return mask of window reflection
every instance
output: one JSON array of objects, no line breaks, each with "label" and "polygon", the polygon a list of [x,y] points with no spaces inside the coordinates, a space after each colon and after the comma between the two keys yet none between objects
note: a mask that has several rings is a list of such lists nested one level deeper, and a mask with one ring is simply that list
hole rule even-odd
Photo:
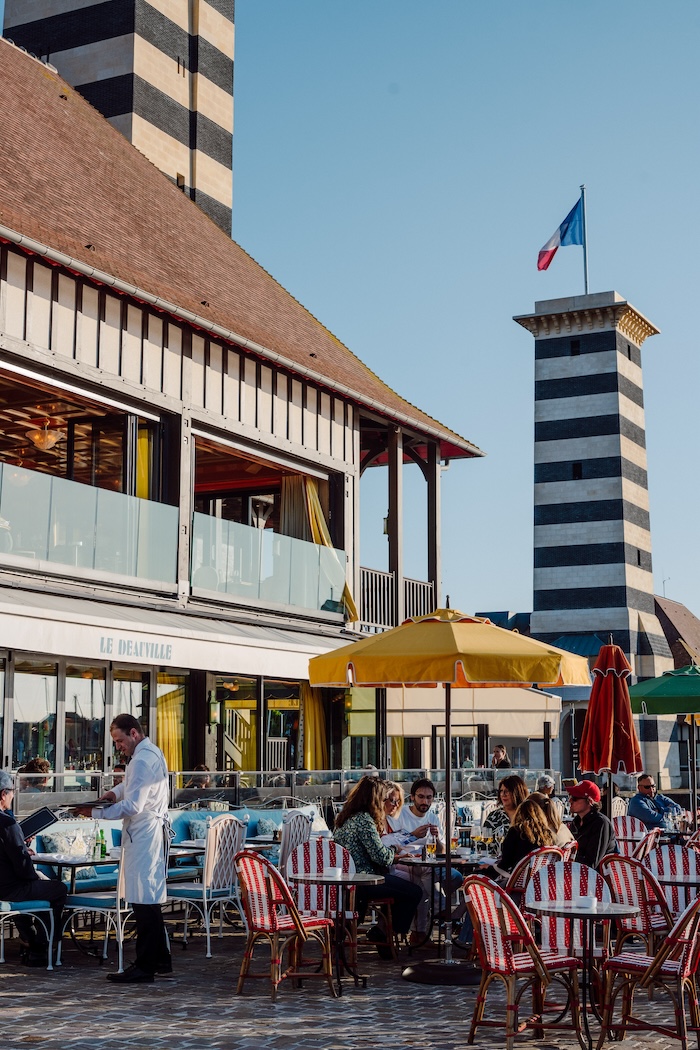
[{"label": "window reflection", "polygon": [[15,769],[35,757],[46,758],[51,768],[55,770],[57,674],[57,669],[54,663],[26,660],[17,661],[15,665],[13,743],[12,748],[12,764]]},{"label": "window reflection", "polygon": [[255,770],[257,766],[257,730],[258,720],[257,679],[236,675],[217,676],[216,683],[216,698],[221,707],[221,723],[219,729],[219,753],[216,766],[221,769],[238,770]]},{"label": "window reflection", "polygon": [[270,771],[295,769],[301,764],[299,760],[300,692],[300,683],[296,681],[283,681],[264,679],[264,694],[267,712],[267,751],[265,768]]},{"label": "window reflection", "polygon": [[122,713],[128,713],[137,718],[141,724],[145,734],[149,736],[150,672],[130,668],[121,668],[115,667],[113,671],[113,685],[112,689],[113,703],[113,716]]},{"label": "window reflection", "polygon": [[65,769],[102,769],[104,757],[105,707],[105,673],[104,668],[69,664],[66,668]]}]

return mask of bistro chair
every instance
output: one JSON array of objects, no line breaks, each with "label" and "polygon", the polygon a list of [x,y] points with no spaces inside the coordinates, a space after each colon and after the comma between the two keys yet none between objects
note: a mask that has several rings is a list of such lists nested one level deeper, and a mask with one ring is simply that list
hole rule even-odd
[{"label": "bistro chair", "polygon": [[304,812],[289,811],[282,820],[278,870],[285,872],[289,857],[296,847],[310,840],[314,816]]},{"label": "bistro chair", "polygon": [[0,963],[5,963],[5,923],[18,915],[23,916],[32,916],[37,919],[45,931],[48,942],[48,964],[47,969],[53,970],[53,949],[55,932],[54,927],[54,918],[51,903],[47,901],[37,900],[18,902],[4,901],[0,900]]},{"label": "bistro chair", "polygon": [[[690,1010],[691,1026],[696,1032],[700,1025],[700,1011],[698,1007],[696,978],[700,956],[700,898],[696,898],[687,908],[664,939],[656,955],[625,951],[610,957],[602,965],[603,1007],[601,1033],[598,1045],[599,1050],[607,1038],[623,1039],[628,1031],[653,1031],[667,1037],[680,1039],[682,1050],[687,1050],[688,1034],[685,1004],[687,999]],[[674,1025],[662,1025],[656,1022],[656,1012],[642,1019],[634,1014],[634,996],[638,987],[650,992],[659,987],[670,996],[674,1010]],[[621,1015],[617,1024],[612,1020],[617,999],[621,998]]]},{"label": "bistro chair", "polygon": [[700,850],[700,829],[692,834],[685,842],[686,848],[690,848]]},{"label": "bistro chair", "polygon": [[[309,883],[294,883],[291,877],[297,874],[311,875],[322,874],[325,867],[340,867],[344,873],[355,874],[355,864],[351,854],[342,846],[329,839],[318,838],[297,846],[289,857],[286,867],[286,876],[294,893],[298,910],[303,917],[334,917],[338,911],[340,894],[337,886],[322,886]],[[356,965],[357,953],[357,913],[354,908],[354,887],[349,894],[349,907],[343,916],[347,940],[346,945],[352,965]]]},{"label": "bistro chair", "polygon": [[639,914],[628,918],[618,919],[615,950],[618,955],[628,940],[641,939],[647,954],[653,954],[662,938],[668,934],[674,923],[662,888],[650,870],[640,860],[616,854],[610,854],[602,859],[598,869],[610,888],[613,900],[617,903],[632,905],[639,908]]},{"label": "bistro chair", "polygon": [[[241,995],[246,979],[269,979],[272,986],[272,1000],[276,998],[278,986],[284,978],[300,979],[308,977],[318,977],[326,980],[332,995],[336,996],[332,970],[330,931],[332,920],[325,916],[300,915],[289,887],[275,866],[259,854],[245,850],[238,853],[235,859],[245,913],[248,935],[236,992]],[[315,941],[321,946],[322,962],[320,970],[300,972],[303,945],[310,939]],[[267,974],[249,973],[255,947],[262,939],[270,945],[270,968]],[[282,971],[282,961],[285,950],[289,952],[289,966]]]},{"label": "bistro chair", "polygon": [[[550,900],[575,901],[582,897],[595,896],[598,900],[610,902],[611,894],[606,882],[598,872],[582,864],[567,861],[546,865],[533,874],[526,889],[524,909],[527,913],[529,903]],[[537,920],[540,924],[542,950],[551,953],[561,952],[580,958],[582,954],[583,924],[581,920],[562,917],[538,915]],[[605,922],[603,926],[604,936],[602,946],[594,946],[594,959],[606,957],[609,925]]]},{"label": "bistro chair", "polygon": [[[131,905],[125,900],[124,851],[122,850],[117,871],[116,889],[111,891],[89,893],[69,894],[64,905],[64,914],[68,913],[63,924],[62,935],[70,925],[72,932],[75,917],[80,914],[89,914],[93,923],[94,917],[101,916],[105,922],[102,958],[107,959],[110,931],[114,931],[118,956],[118,972],[123,972],[123,961],[124,929],[132,911]],[[58,940],[57,965],[61,965],[62,940]]]},{"label": "bistro chair", "polygon": [[244,840],[246,825],[234,815],[225,814],[214,818],[208,818],[205,850],[201,882],[167,882],[167,901],[183,903],[185,907],[183,947],[187,947],[190,909],[195,909],[201,917],[205,928],[207,949],[206,957],[211,959],[211,917],[217,907],[219,911],[219,938],[223,937],[224,906],[234,904],[245,923],[235,866],[235,857],[241,848]]},{"label": "bistro chair", "polygon": [[646,835],[641,840],[634,849],[631,855],[635,860],[643,861],[659,844],[659,840],[661,835],[661,828],[655,828],[648,831]]},{"label": "bistro chair", "polygon": [[[697,850],[678,845],[662,845],[651,851],[643,862],[656,877],[661,884],[672,916],[676,918],[684,911],[690,898],[697,893],[697,887],[683,885],[680,880],[685,876],[697,876],[700,871],[700,855]],[[678,875],[679,882],[670,881]]]},{"label": "bistro chair", "polygon": [[542,847],[535,849],[517,863],[510,875],[505,887],[507,893],[512,897],[516,894],[523,895],[533,874],[548,864],[558,862],[563,859],[562,852],[558,847],[550,847]]},{"label": "bistro chair", "polygon": [[638,842],[645,835],[648,830],[647,826],[639,819],[625,815],[612,817],[613,828],[619,849],[622,854],[628,856],[632,855]]},{"label": "bistro chair", "polygon": [[562,854],[562,859],[565,861],[575,861],[578,850],[578,843],[574,838],[558,847]]},{"label": "bistro chair", "polygon": [[[580,1019],[577,960],[562,953],[554,953],[539,949],[520,911],[506,892],[485,876],[471,875],[464,880],[467,899],[475,933],[475,939],[482,975],[467,1042],[473,1045],[477,1028],[483,1026],[505,1028],[507,1050],[512,1050],[515,1035],[526,1027],[533,1027],[541,1037],[542,1031],[564,1026],[560,1023],[561,1009],[557,1021],[545,1023],[547,989],[556,977],[566,988],[575,1032],[580,1036]],[[487,996],[490,986],[497,979],[505,985],[507,1001],[504,1020],[486,1020],[484,1016]],[[518,1022],[521,999],[529,988],[532,995],[532,1015],[523,1023]]]},{"label": "bistro chair", "polygon": [[617,796],[613,795],[611,802],[611,817],[614,818],[620,816],[626,816],[628,808],[628,799],[623,796]]}]

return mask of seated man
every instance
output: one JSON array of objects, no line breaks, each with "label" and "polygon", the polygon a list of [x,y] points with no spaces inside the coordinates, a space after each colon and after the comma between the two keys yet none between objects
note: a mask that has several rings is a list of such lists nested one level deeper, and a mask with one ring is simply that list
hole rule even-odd
[{"label": "seated man", "polygon": [[[434,784],[428,778],[421,778],[412,783],[409,806],[403,806],[396,816],[388,815],[386,823],[389,830],[393,832],[405,831],[411,834],[416,842],[422,844],[430,834],[437,840],[438,852],[445,853],[444,843],[440,842],[441,831],[437,815],[433,809],[436,793]],[[431,870],[417,868],[408,868],[411,878],[420,884],[423,891],[423,898],[417,910],[415,922],[416,928],[410,939],[413,944],[422,944],[425,940],[428,929],[429,898],[432,881]],[[450,891],[454,892],[459,889],[463,881],[462,875],[456,869],[452,869],[452,879]],[[440,867],[436,873],[436,880],[442,886],[446,881],[446,868]]]},{"label": "seated man", "polygon": [[633,817],[641,821],[650,829],[665,826],[666,817],[682,814],[682,807],[670,798],[657,792],[654,779],[650,774],[642,773],[637,780],[637,794],[631,798],[628,807],[628,816]]},{"label": "seated man", "polygon": [[[23,902],[43,900],[51,903],[53,913],[55,938],[61,937],[61,916],[67,893],[67,887],[60,881],[40,878],[33,865],[30,853],[23,839],[21,829],[11,810],[14,796],[14,779],[6,772],[0,770],[0,900],[11,902]],[[42,926],[29,915],[15,917],[14,921],[26,949],[23,959],[28,965],[46,965],[48,944],[46,934]]]}]

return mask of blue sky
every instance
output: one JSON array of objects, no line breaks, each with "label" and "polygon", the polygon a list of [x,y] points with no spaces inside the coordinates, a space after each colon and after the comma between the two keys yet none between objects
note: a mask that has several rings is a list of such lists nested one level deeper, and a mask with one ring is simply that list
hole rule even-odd
[{"label": "blue sky", "polygon": [[[700,614],[697,463],[700,446],[695,308],[698,281],[697,126],[700,7],[694,0],[586,0],[264,0],[236,0],[234,179],[234,238],[396,391],[487,451],[485,460],[452,463],[443,477],[444,592],[465,611],[532,607],[533,339],[510,318],[531,311],[535,301],[583,292],[581,249],[563,248],[547,273],[536,272],[537,252],[572,207],[583,181],[587,186],[591,291],[618,290],[662,330],[643,349],[655,587]],[[362,565],[385,568],[386,470],[374,470],[363,478]],[[406,574],[425,579],[425,489],[416,468],[406,468]]]},{"label": "blue sky", "polygon": [[[486,450],[485,460],[452,463],[443,486],[444,589],[464,611],[532,607],[533,339],[510,318],[533,309],[534,301],[583,292],[581,248],[563,248],[546,274],[536,271],[536,254],[576,201],[582,181],[587,185],[590,291],[618,290],[662,330],[643,347],[655,587],[700,614],[697,459],[700,447],[695,309],[698,278],[697,136],[699,5],[682,0],[663,5],[647,0],[588,0],[587,4],[549,0],[353,0],[237,0],[236,13],[234,172],[234,237],[316,316],[401,394]],[[368,471],[363,481],[362,565],[385,567],[386,471]],[[416,469],[406,470],[407,574],[425,579],[424,493]]]}]

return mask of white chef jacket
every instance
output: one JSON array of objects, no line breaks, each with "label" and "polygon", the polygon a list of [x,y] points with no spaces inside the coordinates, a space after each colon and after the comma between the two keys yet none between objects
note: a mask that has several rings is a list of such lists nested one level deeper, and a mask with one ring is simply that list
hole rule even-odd
[{"label": "white chef jacket", "polygon": [[93,811],[93,816],[110,820],[123,819],[122,843],[126,901],[132,904],[163,904],[166,899],[166,851],[165,847],[169,798],[167,766],[163,752],[145,737],[136,747],[126,769],[124,781],[112,789],[118,800],[114,804]]}]

